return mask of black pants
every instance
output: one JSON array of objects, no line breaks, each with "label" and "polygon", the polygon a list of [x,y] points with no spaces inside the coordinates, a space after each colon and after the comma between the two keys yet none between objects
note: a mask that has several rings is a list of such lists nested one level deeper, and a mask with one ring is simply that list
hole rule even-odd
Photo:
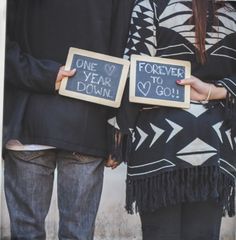
[{"label": "black pants", "polygon": [[152,213],[146,213],[140,215],[142,224],[143,240],[219,240],[219,236],[222,214],[222,209],[217,203],[208,201],[206,202],[186,203],[178,205],[160,209]]}]

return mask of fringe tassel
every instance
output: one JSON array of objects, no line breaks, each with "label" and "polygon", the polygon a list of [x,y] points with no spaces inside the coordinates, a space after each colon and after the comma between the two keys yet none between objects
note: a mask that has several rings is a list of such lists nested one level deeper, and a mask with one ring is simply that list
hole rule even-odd
[{"label": "fringe tassel", "polygon": [[111,143],[110,141],[109,144],[109,153],[111,154],[111,158],[115,160],[116,162],[121,163],[123,160],[123,155],[124,149],[123,147],[125,143],[124,142],[125,136],[117,129],[113,127],[110,127],[108,130],[108,135],[109,133],[108,139],[112,139]]},{"label": "fringe tassel", "polygon": [[119,163],[124,162],[128,162],[130,151],[131,153],[132,145],[132,134],[125,134],[123,133],[119,130],[113,127],[109,127],[108,132],[108,139],[112,139],[113,140],[108,143],[109,147],[109,152],[111,155],[112,159],[113,159]]},{"label": "fringe tassel", "polygon": [[126,197],[126,209],[129,214],[140,212],[148,212],[153,211],[159,208],[177,204],[177,203],[184,202],[205,201],[209,199],[214,199],[220,203],[223,207],[223,215],[228,214],[230,217],[235,215],[235,180],[231,177],[221,172],[217,166],[208,166],[204,167],[198,167],[186,169],[182,169],[174,171],[161,173],[159,175],[143,178],[127,178]]}]

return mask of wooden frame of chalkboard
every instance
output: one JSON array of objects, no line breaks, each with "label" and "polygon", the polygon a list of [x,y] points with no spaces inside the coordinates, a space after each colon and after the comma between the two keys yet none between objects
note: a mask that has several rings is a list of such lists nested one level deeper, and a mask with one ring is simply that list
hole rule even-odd
[{"label": "wooden frame of chalkboard", "polygon": [[120,106],[121,101],[124,89],[128,74],[130,62],[127,60],[107,55],[94,52],[71,47],[69,51],[65,67],[66,71],[75,68],[77,69],[75,75],[69,78],[67,77],[63,79],[59,90],[59,94],[69,97],[91,102],[116,108]]},{"label": "wooden frame of chalkboard", "polygon": [[152,105],[156,105],[172,107],[183,108],[190,108],[190,85],[181,86],[176,84],[176,80],[180,80],[185,78],[189,78],[191,74],[191,63],[187,61],[168,59],[169,58],[154,57],[139,55],[131,55],[130,78],[129,98],[130,102],[140,103]]}]

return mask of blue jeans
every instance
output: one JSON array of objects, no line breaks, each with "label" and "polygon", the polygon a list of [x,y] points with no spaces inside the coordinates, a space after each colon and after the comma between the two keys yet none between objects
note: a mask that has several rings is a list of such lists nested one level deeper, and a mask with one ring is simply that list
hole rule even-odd
[{"label": "blue jeans", "polygon": [[49,209],[53,187],[54,173],[57,166],[58,174],[57,184],[59,217],[59,239],[62,240],[93,240],[95,220],[100,200],[102,188],[104,166],[103,159],[60,150],[52,150],[34,151],[7,151],[5,158],[5,170],[4,174],[5,182],[5,193],[10,217],[11,227],[11,239],[41,240],[46,239],[45,226],[45,219]]}]

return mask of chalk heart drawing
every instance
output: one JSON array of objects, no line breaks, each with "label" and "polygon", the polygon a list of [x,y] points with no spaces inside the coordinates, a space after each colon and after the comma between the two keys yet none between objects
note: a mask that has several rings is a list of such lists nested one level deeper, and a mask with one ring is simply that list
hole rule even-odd
[{"label": "chalk heart drawing", "polygon": [[105,66],[105,70],[108,75],[111,76],[112,76],[113,73],[115,69],[115,65],[110,64],[106,64]]},{"label": "chalk heart drawing", "polygon": [[147,96],[151,88],[151,82],[148,81],[144,83],[142,82],[138,82],[137,86],[139,91],[145,96]]}]

